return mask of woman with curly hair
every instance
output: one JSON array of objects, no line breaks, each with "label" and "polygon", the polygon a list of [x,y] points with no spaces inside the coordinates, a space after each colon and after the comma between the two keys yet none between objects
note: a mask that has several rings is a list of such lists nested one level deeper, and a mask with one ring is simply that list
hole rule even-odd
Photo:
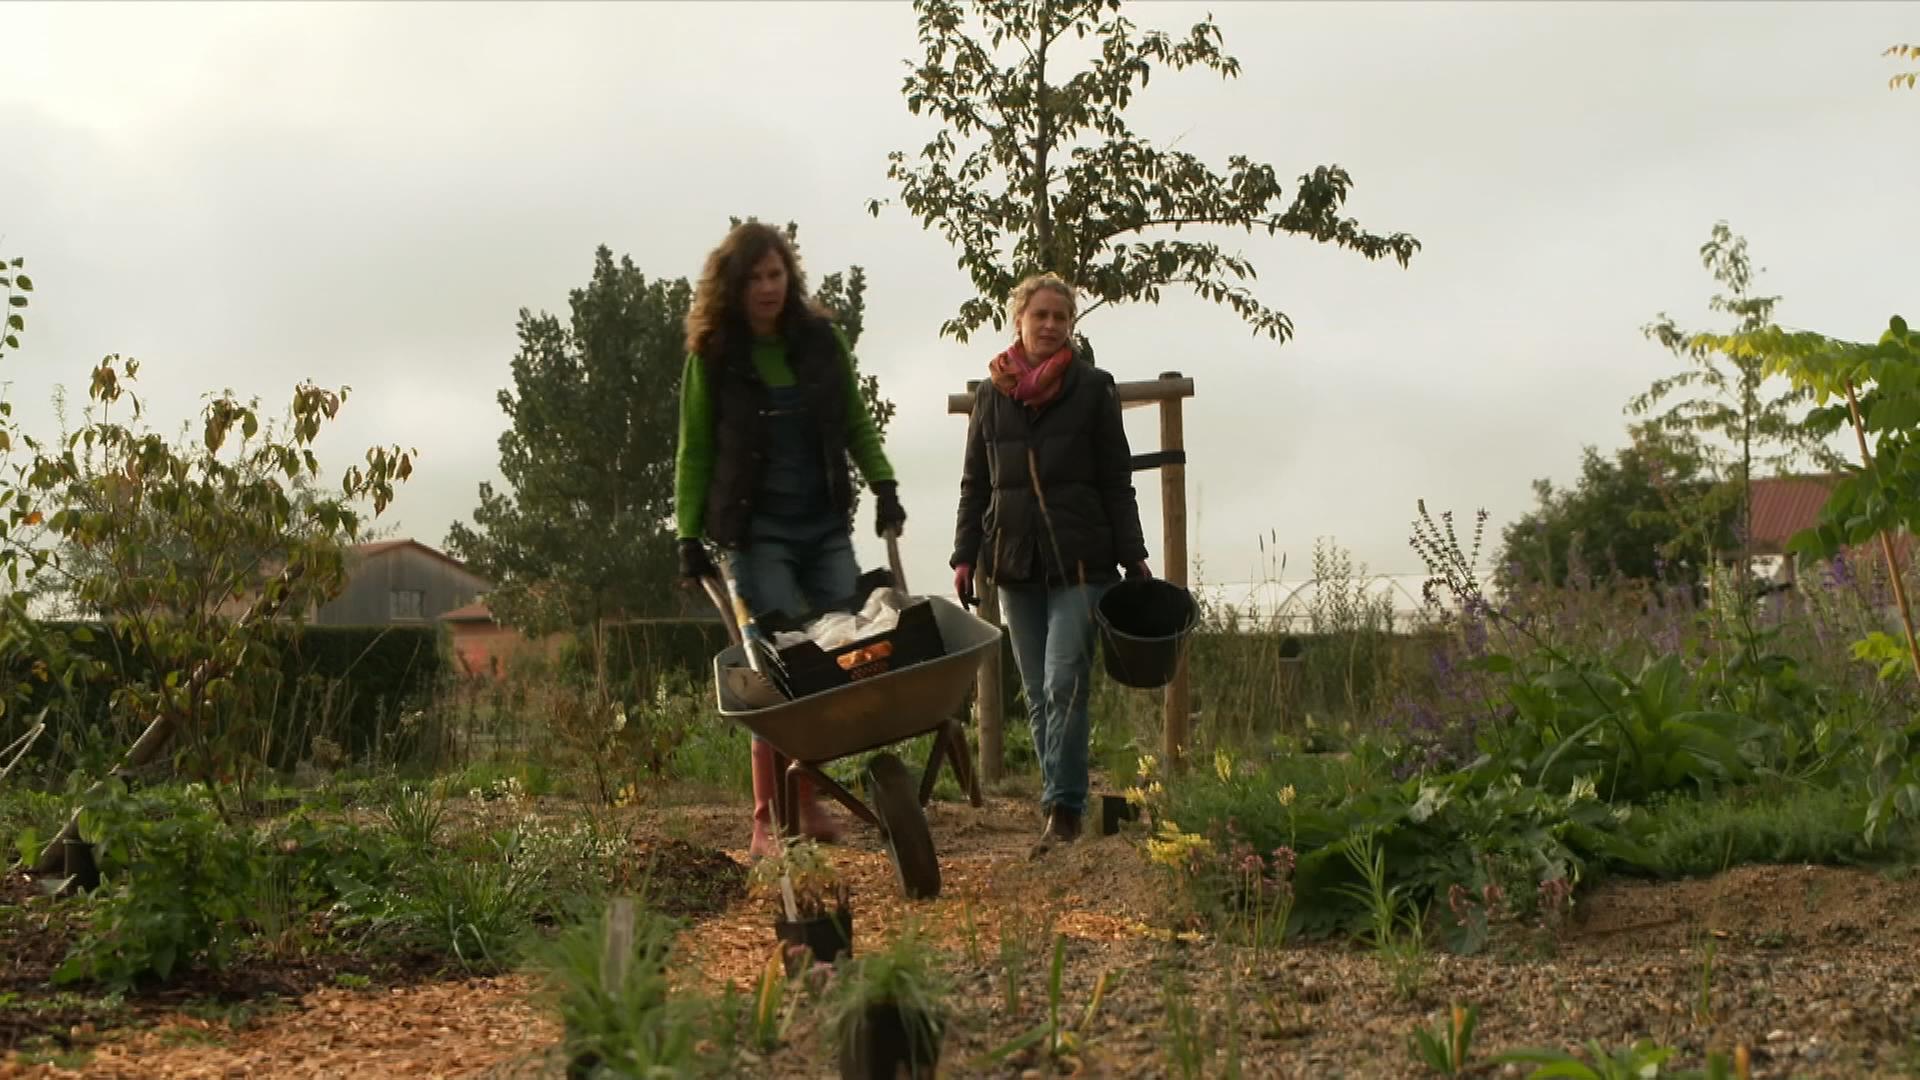
[{"label": "woman with curly hair", "polygon": [[[707,259],[688,314],[676,475],[676,509],[681,575],[695,581],[716,574],[703,537],[729,558],[743,598],[756,616],[778,612],[797,619],[853,595],[859,574],[851,538],[854,489],[850,461],[876,495],[877,531],[901,530],[905,521],[895,478],[871,414],[859,394],[855,363],[848,343],[825,311],[809,299],[797,254],[781,231],[756,221],[736,226]],[[754,806],[750,854],[756,858],[774,850],[770,831],[777,788],[774,747],[755,736],[752,747]],[[839,829],[819,805],[811,783],[800,780],[798,825],[806,836],[836,840]]]},{"label": "woman with curly hair", "polygon": [[1043,775],[1041,849],[1077,838],[1088,794],[1089,708],[1095,605],[1124,569],[1128,578],[1150,575],[1131,468],[1131,457],[1113,377],[1095,366],[1073,339],[1076,293],[1062,278],[1047,273],[1023,280],[1011,293],[1010,313],[1015,332],[1012,346],[994,357],[975,397],[967,437],[952,566],[960,600],[971,602],[976,575],[997,585],[1028,709],[1032,737]]}]

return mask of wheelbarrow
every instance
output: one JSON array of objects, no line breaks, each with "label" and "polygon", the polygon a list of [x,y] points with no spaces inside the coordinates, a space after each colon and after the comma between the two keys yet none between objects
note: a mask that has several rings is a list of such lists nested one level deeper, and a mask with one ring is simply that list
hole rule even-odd
[{"label": "wheelbarrow", "polygon": [[[775,808],[776,827],[785,838],[798,836],[797,780],[804,775],[857,818],[878,829],[906,896],[926,900],[938,896],[942,877],[924,812],[944,763],[976,809],[983,803],[973,756],[957,717],[986,655],[999,648],[1002,630],[943,597],[911,597],[930,606],[945,651],[937,658],[900,667],[803,697],[768,705],[742,692],[741,672],[749,667],[740,628],[720,584],[710,579],[704,583],[733,643],[714,658],[714,687],[720,716],[744,727],[774,747],[778,790]],[[877,750],[863,770],[871,806],[824,772],[825,764]],[[917,783],[902,759],[884,748],[929,734],[936,736]],[[888,535],[887,542],[893,586],[906,593],[896,536]]]}]

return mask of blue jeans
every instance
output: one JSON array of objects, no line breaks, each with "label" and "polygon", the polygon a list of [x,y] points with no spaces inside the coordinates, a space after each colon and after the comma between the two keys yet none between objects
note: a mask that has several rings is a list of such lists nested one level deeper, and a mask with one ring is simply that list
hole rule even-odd
[{"label": "blue jeans", "polygon": [[797,619],[834,602],[848,598],[857,589],[859,572],[850,534],[841,528],[812,541],[755,537],[744,550],[729,553],[730,565],[743,599],[756,617],[778,611]]},{"label": "blue jeans", "polygon": [[1089,700],[1096,631],[1092,611],[1107,586],[1083,585],[1059,588],[1002,585],[1000,591],[1001,602],[1025,696],[1036,754],[1041,764],[1043,780],[1042,805],[1083,814],[1089,790]]},{"label": "blue jeans", "polygon": [[849,598],[858,586],[859,571],[850,533],[843,529],[832,529],[814,541],[756,536],[745,549],[730,554],[731,567],[748,608],[757,616],[780,612],[797,619],[832,603]]}]

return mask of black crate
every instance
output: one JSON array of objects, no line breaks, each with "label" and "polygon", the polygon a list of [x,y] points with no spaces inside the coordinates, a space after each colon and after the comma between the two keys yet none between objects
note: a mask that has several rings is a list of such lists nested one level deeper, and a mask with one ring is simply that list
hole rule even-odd
[{"label": "black crate", "polygon": [[809,640],[778,650],[778,665],[784,669],[786,686],[792,697],[810,696],[944,656],[944,647],[931,602],[923,599],[909,603],[901,612],[893,630],[828,651]]}]

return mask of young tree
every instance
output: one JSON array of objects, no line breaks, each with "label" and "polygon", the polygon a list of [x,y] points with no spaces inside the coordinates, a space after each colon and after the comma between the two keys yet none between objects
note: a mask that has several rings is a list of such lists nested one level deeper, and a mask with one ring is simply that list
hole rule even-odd
[{"label": "young tree", "polygon": [[[1827,558],[1878,537],[1905,633],[1905,657],[1920,677],[1920,649],[1894,535],[1920,532],[1920,504],[1913,478],[1920,475],[1920,335],[1896,314],[1878,340],[1870,343],[1848,341],[1810,332],[1788,332],[1773,326],[1725,335],[1702,335],[1693,341],[1698,348],[1720,350],[1771,375],[1784,375],[1819,405],[1808,418],[1809,429],[1824,434],[1851,430],[1860,460],[1831,491],[1817,525],[1793,537],[1787,548],[1792,554]],[[1885,634],[1873,633],[1856,654],[1881,661],[1902,659],[1900,647]]]},{"label": "young tree", "polygon": [[[344,579],[342,548],[361,534],[363,500],[379,515],[411,472],[413,452],[394,446],[368,449],[364,465],[346,469],[337,495],[290,499],[287,488],[320,473],[312,445],[349,393],[304,383],[296,387],[282,427],[263,421],[257,402],[242,402],[229,393],[208,395],[197,440],[177,446],[140,424],[136,360],[105,357],[90,373],[88,422],[49,445],[19,429],[6,402],[0,402],[0,562],[7,584],[0,596],[0,668],[10,676],[0,701],[0,730],[26,729],[17,708],[49,683],[72,685],[100,671],[71,648],[87,632],[45,626],[27,603],[46,575],[61,574],[83,608],[103,614],[148,657],[148,678],[120,684],[111,703],[117,716],[145,724],[116,771],[121,775],[156,763],[171,751],[182,770],[212,781],[208,791],[220,800],[220,782],[247,772],[246,741],[222,723],[232,692],[272,664],[260,629],[283,610],[298,613],[336,594]],[[16,349],[31,282],[15,258],[0,275],[11,317],[1,344]],[[78,810],[38,854],[37,872],[58,871],[64,839],[78,837]],[[149,560],[152,549],[188,555],[187,565],[156,565]],[[77,569],[62,566],[62,552],[86,552]],[[237,619],[217,613],[222,603],[247,605]],[[81,800],[84,805],[108,784],[102,779]],[[131,415],[122,423],[112,413],[123,402]]]},{"label": "young tree", "polygon": [[[1120,13],[1121,0],[915,0],[923,61],[910,65],[903,89],[910,112],[939,120],[941,129],[913,161],[899,150],[891,154],[889,172],[908,211],[955,246],[978,295],[963,303],[941,332],[963,342],[983,325],[1002,328],[1004,300],[1020,277],[1036,271],[1054,271],[1092,297],[1088,312],[1110,303],[1157,300],[1167,286],[1183,286],[1234,311],[1258,333],[1283,343],[1294,332],[1290,317],[1258,300],[1244,284],[1256,276],[1251,260],[1214,242],[1183,238],[1186,229],[1209,226],[1302,236],[1406,265],[1420,244],[1406,233],[1374,234],[1340,212],[1353,184],[1345,169],[1329,164],[1302,176],[1289,203],[1275,168],[1235,154],[1220,173],[1192,154],[1155,145],[1132,130],[1123,114],[1156,65],[1206,68],[1228,79],[1238,74],[1239,62],[1222,51],[1222,35],[1210,18],[1194,25],[1184,38],[1139,29]],[[886,199],[868,203],[876,216]]]},{"label": "young tree", "polygon": [[[570,293],[568,322],[548,313],[519,313],[520,349],[511,366],[514,387],[497,395],[512,424],[499,438],[501,470],[510,493],[483,482],[473,524],[455,523],[447,536],[447,548],[494,582],[488,607],[504,622],[537,632],[594,627],[608,617],[677,610],[679,604],[672,519],[680,376],[685,362],[684,327],[693,292],[688,279],[648,279],[633,262],[600,246],[589,284]],[[865,272],[856,268],[820,279],[815,295],[836,312],[850,340],[857,342],[864,315]],[[883,431],[894,410],[868,375],[861,385]]]},{"label": "young tree", "polygon": [[[1920,45],[1907,44],[1890,46],[1882,55],[1911,62],[1920,62]],[[1920,70],[1898,73],[1889,78],[1889,89],[1896,89],[1903,86],[1908,89],[1920,88]]]},{"label": "young tree", "polygon": [[[1827,434],[1808,427],[1804,419],[1813,399],[1809,390],[1788,384],[1769,394],[1764,361],[1717,351],[1708,338],[1679,328],[1664,312],[1643,331],[1689,365],[1685,371],[1657,380],[1625,408],[1630,415],[1650,417],[1652,426],[1676,438],[1694,440],[1706,454],[1705,464],[1717,481],[1689,506],[1696,527],[1730,516],[1737,526],[1738,571],[1744,580],[1751,534],[1752,482],[1757,475],[1787,471],[1805,460],[1824,470],[1838,469],[1841,459],[1827,443]],[[1746,241],[1720,222],[1700,250],[1702,262],[1725,291],[1712,296],[1709,307],[1736,320],[1735,333],[1754,333],[1772,325],[1779,297],[1756,294]],[[1670,398],[1676,399],[1662,413],[1653,411]]]}]

